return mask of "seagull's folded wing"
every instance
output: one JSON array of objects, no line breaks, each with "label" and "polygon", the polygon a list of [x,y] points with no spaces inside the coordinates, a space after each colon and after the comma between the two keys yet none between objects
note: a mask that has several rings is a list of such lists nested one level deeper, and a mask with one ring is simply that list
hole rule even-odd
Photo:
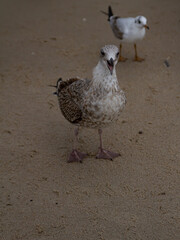
[{"label": "seagull's folded wing", "polygon": [[118,18],[116,21],[116,25],[118,30],[123,33],[123,35],[128,33],[129,29],[128,31],[129,27],[129,22],[125,21],[127,20],[123,18]]},{"label": "seagull's folded wing", "polygon": [[[78,95],[78,89],[76,89],[76,84],[74,83],[80,79],[78,79],[74,81],[71,81],[74,79],[69,79],[68,81],[64,82],[66,86],[61,89],[58,95],[59,102],[60,108],[64,116],[69,122],[73,123],[77,123],[81,121],[82,119],[82,111],[76,100],[78,96],[75,95]],[[68,83],[69,81],[69,85]]]}]

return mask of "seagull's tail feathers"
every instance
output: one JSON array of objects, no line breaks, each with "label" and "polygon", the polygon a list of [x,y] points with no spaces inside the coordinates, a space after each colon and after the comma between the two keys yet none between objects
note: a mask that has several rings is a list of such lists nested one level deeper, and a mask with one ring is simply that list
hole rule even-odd
[{"label": "seagull's tail feathers", "polygon": [[108,21],[110,21],[110,17],[114,16],[113,15],[113,12],[111,6],[109,6],[108,9]]},{"label": "seagull's tail feathers", "polygon": [[54,94],[58,96],[59,96],[61,91],[65,88],[70,86],[70,85],[76,81],[81,80],[80,78],[76,77],[75,78],[71,78],[65,81],[62,80],[62,78],[59,78],[57,81],[56,85],[49,85],[47,86],[54,87],[56,88],[56,92],[52,93]]},{"label": "seagull's tail feathers", "polygon": [[108,16],[108,13],[105,12],[101,10],[100,12]]},{"label": "seagull's tail feathers", "polygon": [[109,6],[108,9],[108,13],[107,13],[103,11],[101,11],[102,13],[108,16],[108,21],[110,21],[110,17],[114,15],[113,14],[111,6]]},{"label": "seagull's tail feathers", "polygon": [[57,81],[56,88],[56,93],[58,96],[62,88],[61,84],[63,83],[62,77],[61,79],[60,77]]},{"label": "seagull's tail feathers", "polygon": [[60,93],[61,87],[62,86],[60,86],[62,82],[62,78],[59,78],[57,81],[56,85],[48,85],[48,86],[56,88],[56,91],[52,94],[58,95],[59,91]]}]

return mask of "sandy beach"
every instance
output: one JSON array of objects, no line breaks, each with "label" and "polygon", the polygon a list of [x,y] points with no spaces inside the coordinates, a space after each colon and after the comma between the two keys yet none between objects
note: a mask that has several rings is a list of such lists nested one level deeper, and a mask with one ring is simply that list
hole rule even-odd
[{"label": "sandy beach", "polygon": [[[179,176],[180,142],[180,0],[157,0],[118,0],[92,0],[80,1],[60,0],[45,1],[0,0],[0,7],[0,194],[0,240],[178,240],[180,235],[179,214],[180,210],[179,203],[180,196],[179,192],[180,180]],[[113,34],[106,17],[100,11],[107,11],[108,4],[112,6],[114,13],[122,17],[143,15],[147,17],[150,30],[146,32],[146,38],[137,44],[139,56],[145,58],[144,63],[133,62],[134,53],[133,44],[123,44],[123,54],[128,60],[117,65],[117,74],[120,87],[126,92],[127,104],[117,123],[103,131],[104,146],[122,155],[113,161],[95,159],[99,142],[97,131],[83,128],[80,132],[78,149],[89,154],[82,164],[78,163],[67,164],[67,158],[72,148],[74,133],[74,127],[65,120],[59,109],[57,98],[53,93],[54,89],[47,86],[55,83],[60,76],[64,79],[77,76],[91,79],[93,67],[98,63],[100,48],[107,44],[120,44]],[[165,65],[165,59],[170,65]]]}]

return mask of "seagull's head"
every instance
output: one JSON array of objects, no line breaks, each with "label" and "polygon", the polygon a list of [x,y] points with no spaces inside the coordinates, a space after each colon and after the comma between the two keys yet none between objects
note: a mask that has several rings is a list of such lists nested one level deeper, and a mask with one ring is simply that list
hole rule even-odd
[{"label": "seagull's head", "polygon": [[107,45],[103,47],[100,51],[100,60],[102,64],[103,64],[105,68],[107,68],[111,75],[113,74],[113,70],[114,70],[116,63],[117,65],[119,54],[119,49],[114,45]]},{"label": "seagull's head", "polygon": [[147,24],[147,19],[143,16],[137,16],[135,19],[135,23],[137,27],[142,29],[143,28],[149,29],[149,26]]}]

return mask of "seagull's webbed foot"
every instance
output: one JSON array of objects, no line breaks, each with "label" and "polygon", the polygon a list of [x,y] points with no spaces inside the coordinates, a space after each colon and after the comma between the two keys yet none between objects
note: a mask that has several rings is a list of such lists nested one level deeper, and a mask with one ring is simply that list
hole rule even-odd
[{"label": "seagull's webbed foot", "polygon": [[135,56],[134,61],[141,62],[145,60],[144,58],[141,58],[137,56]]},{"label": "seagull's webbed foot", "polygon": [[124,57],[122,57],[124,56],[119,56],[118,62],[124,62],[128,59]]},{"label": "seagull's webbed foot", "polygon": [[106,150],[102,148],[99,148],[98,154],[96,156],[97,159],[108,159],[112,161],[113,159],[121,155],[118,153],[113,152]]},{"label": "seagull's webbed foot", "polygon": [[87,155],[87,154],[80,152],[75,149],[74,148],[70,155],[68,161],[68,163],[74,162],[78,162],[82,163],[82,161]]}]

